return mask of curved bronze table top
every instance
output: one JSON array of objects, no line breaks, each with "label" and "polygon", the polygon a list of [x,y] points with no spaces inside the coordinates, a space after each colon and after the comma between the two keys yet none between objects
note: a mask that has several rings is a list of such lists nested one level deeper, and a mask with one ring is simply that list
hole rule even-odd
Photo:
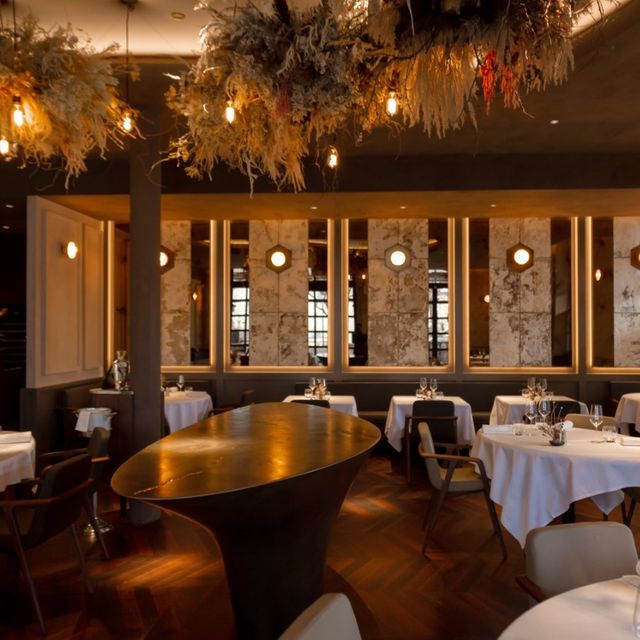
[{"label": "curved bronze table top", "polygon": [[371,449],[381,437],[378,429],[369,422],[343,413],[305,404],[277,402],[252,405],[214,416],[159,440],[136,454],[118,469],[112,479],[112,486],[119,495],[151,502],[184,499],[245,490],[292,478],[340,463]]}]

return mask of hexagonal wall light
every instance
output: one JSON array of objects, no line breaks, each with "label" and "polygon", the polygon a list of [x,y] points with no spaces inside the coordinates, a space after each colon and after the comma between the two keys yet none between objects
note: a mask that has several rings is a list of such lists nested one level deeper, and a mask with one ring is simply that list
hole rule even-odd
[{"label": "hexagonal wall light", "polygon": [[533,266],[534,260],[534,250],[520,242],[506,250],[506,259],[508,268],[513,271],[522,272]]},{"label": "hexagonal wall light", "polygon": [[172,269],[175,265],[175,252],[167,247],[161,245],[160,250],[159,257],[160,271],[161,275]]},{"label": "hexagonal wall light", "polygon": [[408,267],[411,262],[410,252],[403,246],[399,244],[397,244],[385,250],[385,266],[390,269],[396,271],[400,271]]},{"label": "hexagonal wall light", "polygon": [[640,244],[631,249],[630,256],[630,261],[631,265],[637,269],[640,269]]},{"label": "hexagonal wall light", "polygon": [[290,250],[281,245],[276,245],[267,251],[265,255],[266,262],[266,266],[273,271],[277,273],[280,273],[291,267],[291,262],[292,254]]}]

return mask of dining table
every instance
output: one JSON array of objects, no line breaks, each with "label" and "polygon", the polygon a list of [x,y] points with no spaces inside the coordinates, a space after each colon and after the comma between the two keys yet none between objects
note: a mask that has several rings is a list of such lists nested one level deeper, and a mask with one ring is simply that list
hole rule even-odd
[{"label": "dining table", "polygon": [[485,433],[484,429],[479,430],[470,454],[481,459],[491,480],[490,498],[502,507],[501,521],[505,528],[524,547],[527,533],[534,528],[547,525],[556,517],[565,513],[574,502],[590,497],[603,513],[608,514],[623,501],[622,488],[640,484],[640,452],[639,439],[618,437],[614,442],[605,442],[602,433],[589,429],[572,428],[566,431],[566,444],[562,446],[550,446],[550,439],[537,430],[527,431],[535,435],[515,435],[511,432]]},{"label": "dining table", "polygon": [[552,640],[558,638],[564,640],[629,640],[640,636],[633,627],[634,615],[640,582],[640,576],[625,576],[617,579],[594,583],[559,594],[536,605],[521,615],[503,631],[498,640]]},{"label": "dining table", "polygon": [[[494,399],[489,419],[489,424],[494,425],[511,424],[524,421],[524,415],[529,398],[523,396],[507,395],[497,395]],[[576,401],[568,396],[559,395],[548,396],[549,401]],[[583,402],[579,402],[581,414],[588,414],[588,410],[587,405]]]},{"label": "dining table", "polygon": [[206,391],[200,391],[189,390],[185,391],[166,391],[164,397],[164,414],[171,434],[179,430],[196,423],[206,418],[212,410],[213,406],[211,397]]},{"label": "dining table", "polygon": [[[384,432],[391,446],[398,451],[402,452],[405,422],[405,418],[412,414],[413,403],[421,399],[414,396],[392,396],[388,409]],[[469,445],[473,443],[475,438],[475,430],[471,406],[462,398],[458,396],[440,396],[428,401],[437,402],[443,400],[453,401],[454,407],[454,412],[457,417],[457,443],[463,445]]]},{"label": "dining table", "polygon": [[0,492],[5,490],[8,486],[19,482],[24,479],[35,477],[35,461],[36,452],[35,441],[30,431],[18,432],[0,430]]},{"label": "dining table", "polygon": [[[345,413],[357,417],[358,415],[355,395],[333,395],[323,398],[328,400],[331,409]],[[290,395],[284,398],[283,402],[303,401],[310,400],[303,395]]]},{"label": "dining table", "polygon": [[213,533],[223,557],[238,635],[241,639],[268,640],[278,637],[301,612],[322,594],[328,539],[345,495],[362,464],[380,438],[380,432],[374,425],[360,418],[308,404],[278,402],[254,404],[218,414],[165,437],[137,453],[118,468],[112,478],[112,486],[117,494],[174,512],[200,524]]},{"label": "dining table", "polygon": [[640,424],[640,393],[628,393],[622,395],[618,403],[615,414],[616,422],[625,426],[625,432],[638,432]]}]

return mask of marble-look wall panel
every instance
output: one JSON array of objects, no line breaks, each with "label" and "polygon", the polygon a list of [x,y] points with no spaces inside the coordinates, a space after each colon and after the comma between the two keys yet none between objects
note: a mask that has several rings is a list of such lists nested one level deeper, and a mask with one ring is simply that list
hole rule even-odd
[{"label": "marble-look wall panel", "polygon": [[[410,220],[368,220],[368,364],[372,366],[423,366],[428,364],[428,238],[429,231],[428,220],[414,219]],[[389,269],[384,262],[386,250],[398,243],[410,251],[411,265],[399,272]]]},{"label": "marble-look wall panel", "polygon": [[640,271],[631,265],[630,260],[631,249],[640,245],[640,217],[615,217],[613,221],[613,303],[614,325],[614,367],[640,367]]},{"label": "marble-look wall panel", "polygon": [[[308,222],[304,220],[251,220],[249,225],[250,340],[249,359],[250,365],[265,366],[298,366],[308,364]],[[292,252],[292,266],[279,274],[266,267],[265,253],[279,243]]]},{"label": "marble-look wall panel", "polygon": [[175,253],[173,267],[161,275],[161,361],[163,365],[190,365],[191,359],[191,223],[187,221],[164,221],[161,225],[161,244]]},{"label": "marble-look wall panel", "polygon": [[[551,227],[549,218],[502,219],[495,218],[490,220],[489,235],[489,265],[490,287],[489,321],[490,365],[501,367],[551,366],[552,362],[552,318]],[[506,264],[507,249],[520,242],[534,250],[534,266],[521,273],[511,271]]]}]

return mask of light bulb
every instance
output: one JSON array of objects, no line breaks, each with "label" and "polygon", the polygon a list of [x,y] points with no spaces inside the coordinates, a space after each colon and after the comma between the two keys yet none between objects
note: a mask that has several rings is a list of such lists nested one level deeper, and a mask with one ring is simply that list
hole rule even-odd
[{"label": "light bulb", "polygon": [[5,156],[9,153],[10,149],[10,144],[8,140],[3,136],[0,140],[0,154]]},{"label": "light bulb", "polygon": [[167,265],[169,261],[169,258],[167,253],[163,251],[161,251],[159,257],[159,262],[161,267],[163,267]]},{"label": "light bulb", "polygon": [[234,122],[236,114],[235,112],[235,108],[232,106],[231,101],[228,101],[227,104],[225,111],[225,117],[228,122],[230,124]]},{"label": "light bulb", "polygon": [[489,303],[490,301],[490,296],[489,294],[485,294],[483,298],[483,300],[485,303]]},{"label": "light bulb", "polygon": [[14,124],[18,127],[22,127],[24,123],[25,119],[25,115],[22,106],[22,102],[20,96],[14,96],[13,101],[13,108],[14,106],[13,115],[13,120]]},{"label": "light bulb", "polygon": [[328,166],[334,170],[338,165],[338,152],[335,146],[331,146],[329,149],[328,162]]},{"label": "light bulb", "polygon": [[122,123],[122,127],[126,132],[130,132],[133,128],[133,120],[130,113],[126,112],[123,117]]},{"label": "light bulb", "polygon": [[530,253],[527,249],[520,248],[513,254],[513,258],[515,262],[519,265],[524,265],[528,263],[530,259]]},{"label": "light bulb", "polygon": [[402,266],[406,263],[407,256],[406,252],[398,249],[392,252],[389,259],[392,264],[397,267]]},{"label": "light bulb", "polygon": [[77,256],[79,252],[79,249],[76,243],[70,240],[63,248],[63,252],[69,259],[74,260]]},{"label": "light bulb", "polygon": [[598,283],[600,281],[602,277],[602,273],[601,269],[597,268],[595,271],[594,276],[595,279]]},{"label": "light bulb", "polygon": [[391,91],[386,101],[386,107],[387,113],[391,116],[396,115],[398,108],[398,103],[395,91]]},{"label": "light bulb", "polygon": [[197,302],[198,296],[197,292],[193,292],[192,294],[192,298],[195,303],[196,300]]},{"label": "light bulb", "polygon": [[283,251],[275,251],[270,258],[272,264],[276,267],[282,267],[286,261],[286,257]]}]

